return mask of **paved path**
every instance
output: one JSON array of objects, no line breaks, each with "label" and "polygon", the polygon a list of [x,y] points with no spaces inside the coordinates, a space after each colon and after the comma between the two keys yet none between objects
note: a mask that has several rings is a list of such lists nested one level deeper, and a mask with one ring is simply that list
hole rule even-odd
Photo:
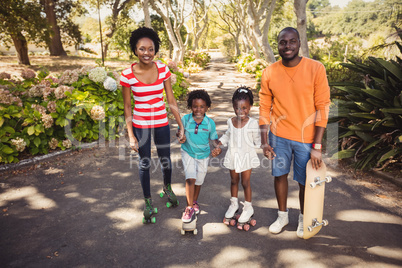
[{"label": "paved path", "polygon": [[[265,168],[254,169],[252,176],[253,202],[257,226],[247,233],[224,225],[221,220],[229,204],[229,192],[230,180],[228,172],[216,162],[212,162],[199,199],[202,211],[198,221],[198,235],[180,235],[180,218],[185,202],[184,177],[182,171],[178,144],[174,141],[172,146],[173,174],[173,188],[179,196],[180,206],[176,208],[165,208],[165,200],[158,197],[162,184],[160,169],[154,166],[151,181],[154,204],[159,210],[156,224],[142,225],[143,200],[135,158],[130,158],[129,151],[116,142],[99,147],[58,156],[37,166],[20,168],[14,171],[0,173],[0,267],[238,267],[400,267],[402,263],[402,221],[400,203],[394,204],[383,197],[383,206],[372,190],[334,165],[330,172],[334,181],[327,186],[327,197],[325,205],[325,215],[331,224],[310,240],[303,240],[296,237],[298,210],[298,185],[290,180],[289,195],[290,223],[281,234],[275,235],[268,233],[268,227],[276,218],[276,202],[269,162],[264,161]],[[220,135],[225,128],[226,119],[233,114],[230,101],[233,90],[240,84],[253,86],[254,82],[247,74],[238,74],[232,66],[215,55],[209,69],[192,77],[193,88],[206,88],[211,95],[214,105],[208,114],[215,119]],[[254,107],[251,115],[257,116],[258,109]],[[224,153],[216,159],[222,160]],[[172,134],[176,131],[173,123]],[[244,199],[241,191],[239,197]]]}]

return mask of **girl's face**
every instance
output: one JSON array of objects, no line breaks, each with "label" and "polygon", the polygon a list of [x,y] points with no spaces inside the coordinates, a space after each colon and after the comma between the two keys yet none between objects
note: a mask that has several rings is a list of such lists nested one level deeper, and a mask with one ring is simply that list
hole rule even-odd
[{"label": "girl's face", "polygon": [[152,40],[146,37],[139,39],[137,43],[135,53],[141,62],[146,64],[151,63],[155,56],[155,49],[154,44]]},{"label": "girl's face", "polygon": [[249,114],[251,106],[249,100],[245,100],[244,99],[240,100],[235,100],[233,104],[233,107],[236,115],[239,120],[243,120],[247,118]]},{"label": "girl's face", "polygon": [[191,109],[194,119],[200,119],[204,117],[208,109],[208,107],[206,103],[203,99],[193,99]]}]

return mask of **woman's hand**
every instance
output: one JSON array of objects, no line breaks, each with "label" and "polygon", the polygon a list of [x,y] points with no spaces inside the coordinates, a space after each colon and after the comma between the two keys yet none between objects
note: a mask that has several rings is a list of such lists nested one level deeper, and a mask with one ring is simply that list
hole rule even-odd
[{"label": "woman's hand", "polygon": [[138,150],[139,148],[137,139],[134,137],[129,137],[129,141],[131,149],[138,153]]},{"label": "woman's hand", "polygon": [[180,128],[176,134],[176,135],[178,138],[179,143],[181,143],[181,144],[185,142],[186,141],[186,137],[184,133],[184,129]]},{"label": "woman's hand", "polygon": [[276,155],[272,147],[268,144],[264,144],[262,145],[261,146],[262,150],[263,148],[263,153],[265,157],[266,157],[270,160],[274,159],[276,156]]}]

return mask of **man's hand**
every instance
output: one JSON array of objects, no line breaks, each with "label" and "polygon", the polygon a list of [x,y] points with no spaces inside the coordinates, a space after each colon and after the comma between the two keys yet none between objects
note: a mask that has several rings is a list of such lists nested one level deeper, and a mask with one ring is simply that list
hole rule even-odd
[{"label": "man's hand", "polygon": [[263,153],[265,157],[266,157],[270,160],[274,159],[276,156],[276,155],[272,147],[268,144],[264,144],[262,145],[261,146],[262,150],[263,148]]},{"label": "man's hand", "polygon": [[321,150],[313,149],[312,147],[311,151],[310,156],[313,169],[317,169],[316,170],[320,168],[322,164],[322,154]]}]

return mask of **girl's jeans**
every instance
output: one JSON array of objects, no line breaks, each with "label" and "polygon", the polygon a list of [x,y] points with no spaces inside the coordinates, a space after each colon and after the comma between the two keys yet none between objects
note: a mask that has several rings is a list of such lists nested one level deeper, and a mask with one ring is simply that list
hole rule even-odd
[{"label": "girl's jeans", "polygon": [[170,130],[169,125],[163,127],[143,129],[133,127],[133,131],[136,138],[138,142],[139,148],[139,175],[143,191],[144,197],[147,198],[151,197],[150,188],[150,177],[151,155],[151,132],[153,132],[154,142],[156,146],[159,160],[163,176],[164,185],[171,184],[171,177],[172,169],[170,155]]}]

